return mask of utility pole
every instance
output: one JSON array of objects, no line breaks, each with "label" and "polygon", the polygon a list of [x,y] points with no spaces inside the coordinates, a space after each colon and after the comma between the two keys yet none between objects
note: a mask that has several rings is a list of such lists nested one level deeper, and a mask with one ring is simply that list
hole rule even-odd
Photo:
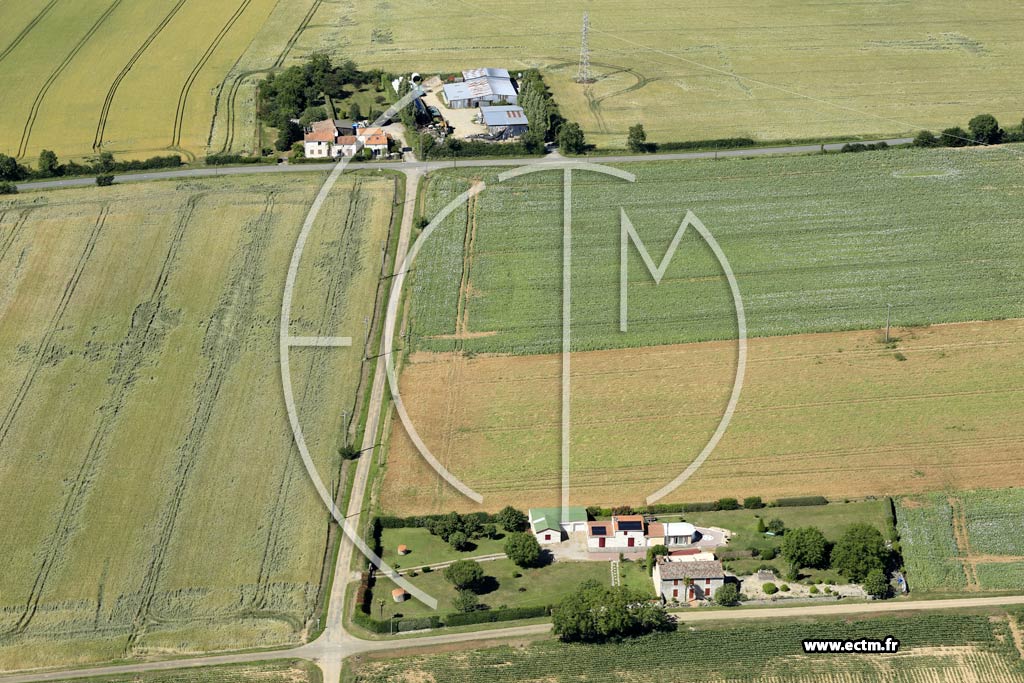
[{"label": "utility pole", "polygon": [[885,343],[889,344],[890,336],[890,329],[891,311],[892,305],[887,303],[887,314],[885,336]]},{"label": "utility pole", "polygon": [[588,37],[589,31],[589,12],[584,12],[581,36],[581,44],[580,59],[578,71],[575,81],[578,83],[585,84],[593,83],[595,79],[593,77],[590,66],[590,53]]}]

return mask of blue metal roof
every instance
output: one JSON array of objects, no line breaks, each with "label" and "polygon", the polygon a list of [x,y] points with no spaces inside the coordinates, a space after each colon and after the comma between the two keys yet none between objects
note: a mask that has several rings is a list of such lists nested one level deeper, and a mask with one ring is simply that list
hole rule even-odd
[{"label": "blue metal roof", "polygon": [[505,106],[485,106],[481,107],[481,111],[485,125],[490,126],[499,126],[528,125],[528,120],[521,106],[510,105]]}]

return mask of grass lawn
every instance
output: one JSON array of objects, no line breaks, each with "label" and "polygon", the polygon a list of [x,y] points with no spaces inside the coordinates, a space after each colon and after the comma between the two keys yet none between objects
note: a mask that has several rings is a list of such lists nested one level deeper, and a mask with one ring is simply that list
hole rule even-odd
[{"label": "grass lawn", "polygon": [[[556,562],[545,567],[526,569],[519,568],[508,559],[480,563],[486,575],[484,591],[479,594],[480,602],[493,608],[510,607],[527,607],[554,604],[584,581],[590,579],[610,584],[610,568],[608,562]],[[427,616],[436,612],[414,599],[398,604],[391,601],[390,594],[395,585],[389,580],[380,578],[374,588],[373,618],[378,619],[401,615],[407,617]],[[452,605],[457,590],[443,577],[443,571],[418,574],[414,579],[415,585],[440,601],[436,613],[443,615],[455,611]],[[384,600],[383,613],[378,602]]]},{"label": "grass lawn", "polygon": [[[891,528],[891,518],[888,498],[871,501],[837,503],[821,506],[786,507],[712,512],[688,513],[681,517],[698,526],[712,526],[725,528],[736,533],[728,546],[735,551],[756,548],[762,552],[770,548],[780,551],[783,538],[764,535],[757,532],[757,521],[759,517],[765,520],[780,519],[785,523],[787,529],[808,526],[818,527],[830,542],[836,542],[847,527],[856,522],[867,522],[877,527],[887,537]],[[765,564],[771,565],[781,579],[786,569],[786,563],[780,556],[772,560],[757,558],[733,560],[726,561],[726,569],[740,575],[749,575]],[[805,570],[800,573],[804,580],[815,583],[848,583],[839,573],[831,570]],[[659,519],[678,518],[675,516],[661,515]]]},{"label": "grass lawn", "polygon": [[[757,510],[743,510],[685,513],[681,518],[697,526],[725,528],[736,533],[729,546],[734,549],[745,549],[752,546],[763,548],[781,546],[781,538],[768,536],[757,532],[757,521],[760,517],[767,522],[774,519],[783,521],[787,529],[808,526],[818,527],[829,541],[835,542],[847,527],[858,522],[867,522],[878,528],[886,536],[892,527],[889,500],[883,499],[845,503],[832,503],[820,506],[776,507]],[[659,520],[673,520],[680,516],[658,515]]]},{"label": "grass lawn", "polygon": [[654,597],[654,593],[653,582],[644,565],[644,561],[625,561],[620,564],[620,573],[621,585],[626,586]]},{"label": "grass lawn", "polygon": [[[472,541],[474,545],[470,550],[460,552],[437,536],[430,534],[428,530],[421,528],[409,528],[389,529],[382,530],[382,558],[394,567],[413,567],[478,556],[504,552],[505,537],[494,539],[483,538]],[[397,554],[398,545],[406,545],[409,551],[404,557]]]}]

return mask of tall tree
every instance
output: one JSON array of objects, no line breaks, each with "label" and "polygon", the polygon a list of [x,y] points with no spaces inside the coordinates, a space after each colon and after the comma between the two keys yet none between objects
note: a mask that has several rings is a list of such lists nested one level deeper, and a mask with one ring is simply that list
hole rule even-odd
[{"label": "tall tree", "polygon": [[0,180],[15,181],[24,179],[27,175],[25,168],[17,163],[16,159],[4,154],[0,154]]},{"label": "tall tree", "polygon": [[561,125],[558,135],[558,144],[561,151],[571,154],[579,154],[583,152],[585,148],[585,140],[583,132],[579,124],[572,122],[566,122]]},{"label": "tall tree", "polygon": [[478,587],[484,576],[484,572],[480,564],[472,560],[458,560],[447,567],[444,571],[444,578],[460,590],[472,590]]},{"label": "tall tree", "polygon": [[511,506],[506,506],[495,515],[495,519],[507,532],[518,532],[526,529],[528,522],[528,518],[526,514],[519,510]]},{"label": "tall tree", "polygon": [[505,553],[515,564],[521,567],[531,567],[537,565],[540,557],[540,546],[533,534],[527,533],[517,532],[509,534],[504,546]]},{"label": "tall tree", "polygon": [[38,174],[43,177],[52,177],[59,174],[59,163],[57,155],[53,151],[44,149],[40,154],[38,164]]},{"label": "tall tree", "polygon": [[630,127],[628,131],[627,144],[630,151],[637,152],[642,152],[647,151],[646,138],[646,134],[643,125],[639,123]]},{"label": "tall tree", "polygon": [[825,565],[827,548],[827,542],[822,532],[814,527],[803,527],[787,531],[783,539],[782,551],[787,560],[796,568],[804,567],[811,568],[819,568]]},{"label": "tall tree", "polygon": [[857,523],[848,527],[833,549],[831,559],[832,568],[837,570],[852,582],[860,582],[873,570],[883,570],[887,559],[890,553],[885,544],[884,538],[878,529],[866,523]]},{"label": "tall tree", "polygon": [[637,636],[656,631],[672,630],[675,624],[660,604],[650,602],[643,595],[623,586],[609,587],[590,579],[580,585],[578,589],[564,598],[552,612],[553,632],[564,641],[598,642],[625,637]]},{"label": "tall tree", "polygon": [[969,125],[972,139],[978,144],[983,144],[987,145],[998,144],[1003,142],[1004,132],[1000,127],[995,117],[990,114],[981,114],[971,119]]}]

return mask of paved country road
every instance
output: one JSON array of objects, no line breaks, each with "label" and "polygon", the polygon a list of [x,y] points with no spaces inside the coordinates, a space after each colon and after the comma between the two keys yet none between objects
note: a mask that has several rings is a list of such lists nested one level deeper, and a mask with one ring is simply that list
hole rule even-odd
[{"label": "paved country road", "polygon": [[[308,164],[250,165],[226,167],[212,167],[127,174],[116,176],[114,182],[123,183],[198,177],[208,177],[270,173],[328,172],[335,163]],[[767,155],[812,153],[822,150],[822,144],[709,151],[660,154],[572,157],[573,160],[592,163],[620,163],[759,156]],[[453,161],[404,162],[356,163],[351,165],[351,170],[368,169],[414,170],[422,173],[446,168],[461,167],[517,166],[540,162],[544,157],[493,159],[469,159]],[[33,182],[17,184],[20,192],[95,185],[95,179],[91,177]],[[906,144],[912,142],[911,137],[862,143],[885,142],[890,145]],[[824,144],[824,150],[838,151],[845,143]]]},{"label": "paved country road", "polygon": [[[100,676],[226,664],[240,664],[277,659],[304,658],[323,664],[329,659],[338,660],[354,654],[393,651],[399,656],[401,650],[414,648],[418,650],[456,643],[472,643],[476,641],[505,641],[518,638],[542,636],[550,631],[550,623],[524,626],[420,637],[411,636],[396,640],[365,641],[348,636],[332,644],[321,642],[323,638],[301,647],[275,651],[232,654],[126,665],[17,675],[0,677],[0,683],[29,683],[87,676]],[[850,604],[840,603],[783,608],[720,610],[688,610],[677,614],[683,623],[774,619],[790,617],[818,617],[934,610],[993,607],[1024,605],[1024,596],[1001,596],[925,601],[891,601]],[[339,678],[324,678],[325,682],[335,683]]]}]

